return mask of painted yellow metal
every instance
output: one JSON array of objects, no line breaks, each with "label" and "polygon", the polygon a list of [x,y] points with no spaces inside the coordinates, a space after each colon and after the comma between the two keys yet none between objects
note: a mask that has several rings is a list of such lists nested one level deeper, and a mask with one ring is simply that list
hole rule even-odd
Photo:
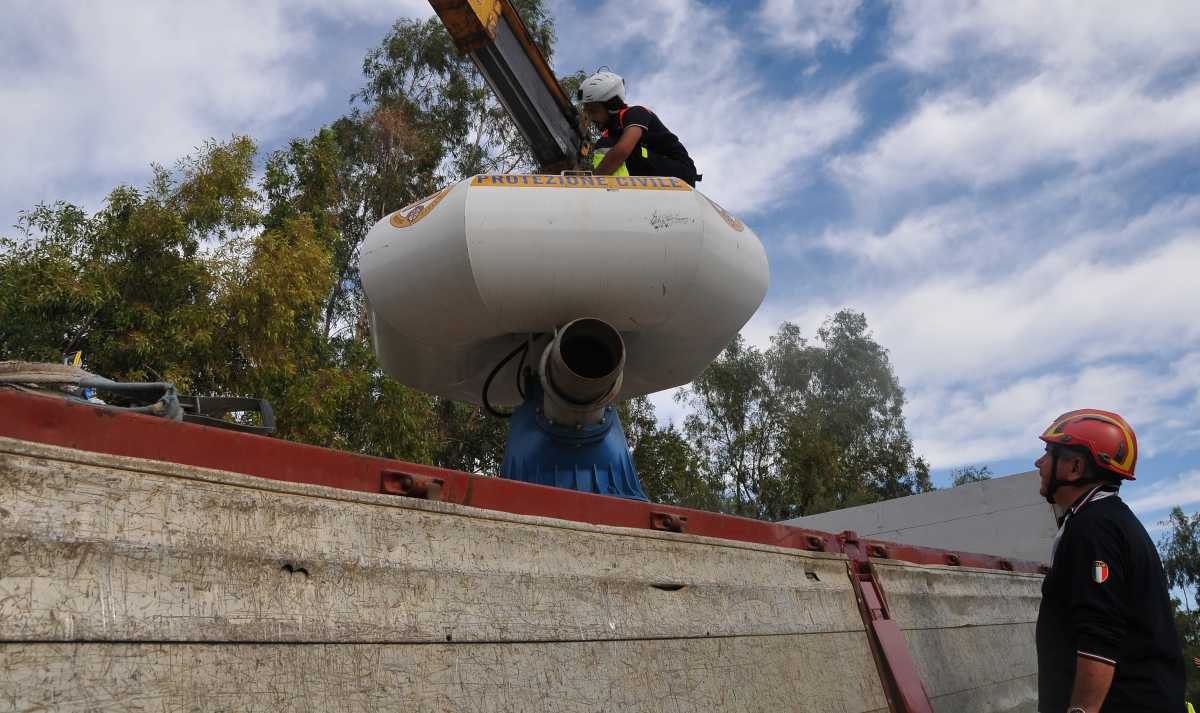
[{"label": "painted yellow metal", "polygon": [[430,0],[431,5],[447,29],[457,48],[464,53],[468,53],[486,44],[494,39],[496,25],[502,14],[502,7],[505,3],[501,0]]},{"label": "painted yellow metal", "polygon": [[502,20],[511,28],[514,36],[546,87],[560,106],[569,114],[572,105],[569,99],[562,90],[553,71],[543,55],[534,43],[519,14],[508,0],[430,0],[431,5],[447,29],[460,52],[467,54],[480,49],[495,40],[497,24]]},{"label": "painted yellow metal", "polygon": [[526,27],[509,0],[501,0],[503,16],[511,27],[516,38],[533,64],[546,87],[554,96],[559,105],[565,109],[572,107],[570,101],[561,88],[555,75],[539,49],[534,45]]}]

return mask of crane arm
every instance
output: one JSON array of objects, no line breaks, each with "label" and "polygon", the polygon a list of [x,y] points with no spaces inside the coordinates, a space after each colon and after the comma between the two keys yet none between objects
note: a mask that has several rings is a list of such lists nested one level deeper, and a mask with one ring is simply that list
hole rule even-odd
[{"label": "crane arm", "polygon": [[576,109],[561,88],[547,61],[533,42],[523,22],[509,0],[429,0],[460,52],[470,56],[529,144],[540,169],[545,172],[556,172],[577,167],[584,143]]}]

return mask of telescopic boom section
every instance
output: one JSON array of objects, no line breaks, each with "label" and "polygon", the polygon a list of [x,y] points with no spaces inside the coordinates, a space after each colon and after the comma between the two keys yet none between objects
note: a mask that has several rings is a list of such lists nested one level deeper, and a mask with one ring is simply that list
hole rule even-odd
[{"label": "telescopic boom section", "polygon": [[527,29],[509,0],[429,0],[460,51],[469,54],[530,145],[541,170],[546,173],[576,168],[583,143],[576,110],[560,86],[544,56],[532,41]]}]

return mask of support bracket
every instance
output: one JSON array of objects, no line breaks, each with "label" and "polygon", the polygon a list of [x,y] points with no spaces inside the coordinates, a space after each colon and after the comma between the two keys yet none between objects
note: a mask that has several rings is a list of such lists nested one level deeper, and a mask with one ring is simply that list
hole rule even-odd
[{"label": "support bracket", "polygon": [[886,550],[877,546],[865,548],[855,532],[846,530],[837,536],[843,551],[850,558],[850,575],[876,658],[889,700],[897,713],[934,713],[903,634],[895,620],[891,618],[886,599],[870,562],[869,556],[886,556]]},{"label": "support bracket", "polygon": [[389,494],[422,499],[441,500],[445,483],[443,479],[424,475],[396,470],[385,470],[381,471],[381,481],[380,492]]}]

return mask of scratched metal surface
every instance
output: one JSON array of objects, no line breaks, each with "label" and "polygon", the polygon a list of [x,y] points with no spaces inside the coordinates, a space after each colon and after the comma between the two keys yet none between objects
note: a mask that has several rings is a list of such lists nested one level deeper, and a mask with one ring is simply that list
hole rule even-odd
[{"label": "scratched metal surface", "polygon": [[1037,677],[1035,631],[1042,576],[933,565],[925,566],[893,561],[873,563],[892,615],[903,632],[935,712],[942,713],[977,711],[992,713],[1035,713],[1037,704]]},{"label": "scratched metal surface", "polygon": [[597,526],[264,480],[247,476],[0,439],[0,710],[56,709],[265,710],[404,710],[715,710],[872,711],[886,706],[842,557],[683,535]]},{"label": "scratched metal surface", "polygon": [[[734,711],[820,713],[881,713],[887,709],[877,690],[862,676],[836,675],[829,664],[850,674],[873,670],[874,663],[856,647],[850,634],[813,638],[794,635],[705,639],[507,644],[342,645],[210,644],[189,646],[154,644],[14,644],[3,647],[7,686],[18,680],[25,686],[15,710],[52,710],[67,713],[102,710],[141,710],[161,712],[258,711],[356,713],[370,711],[536,712],[540,713],[637,711],[641,713]],[[0,693],[0,711],[8,700]]]}]

